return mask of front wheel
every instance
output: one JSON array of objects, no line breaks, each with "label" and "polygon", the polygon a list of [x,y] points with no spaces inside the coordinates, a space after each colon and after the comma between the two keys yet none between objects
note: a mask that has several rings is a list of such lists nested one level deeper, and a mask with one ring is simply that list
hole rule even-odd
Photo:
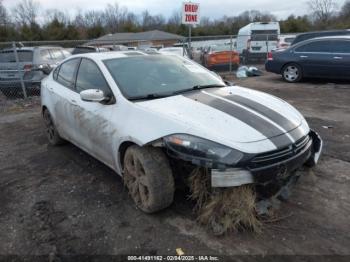
[{"label": "front wheel", "polygon": [[302,78],[302,71],[301,67],[297,64],[293,63],[289,64],[287,64],[282,70],[282,76],[285,81],[290,83],[294,83],[299,82]]},{"label": "front wheel", "polygon": [[175,187],[174,180],[168,159],[164,152],[160,148],[146,147],[141,147],[134,145],[128,148],[124,157],[124,182],[129,191],[130,195],[138,208],[147,213],[153,213],[169,206],[173,201]]}]

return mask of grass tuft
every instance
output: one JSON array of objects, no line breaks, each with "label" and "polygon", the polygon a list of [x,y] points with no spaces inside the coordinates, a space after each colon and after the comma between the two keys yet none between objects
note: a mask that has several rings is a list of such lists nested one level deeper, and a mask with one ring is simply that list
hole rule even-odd
[{"label": "grass tuft", "polygon": [[190,198],[196,202],[195,210],[198,216],[199,223],[206,226],[213,231],[214,234],[221,235],[233,231],[244,229],[248,229],[258,233],[261,233],[262,224],[259,220],[256,213],[256,197],[254,188],[248,185],[231,188],[222,188],[212,189],[210,183],[210,177],[208,171],[204,168],[196,168],[191,174],[189,178],[191,194]]}]

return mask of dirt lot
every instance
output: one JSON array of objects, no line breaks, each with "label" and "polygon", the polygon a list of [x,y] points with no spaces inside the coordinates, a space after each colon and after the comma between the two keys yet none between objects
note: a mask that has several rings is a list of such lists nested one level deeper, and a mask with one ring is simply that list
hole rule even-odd
[{"label": "dirt lot", "polygon": [[[175,202],[169,209],[154,215],[147,215],[136,209],[123,186],[121,179],[108,168],[74,146],[70,144],[59,147],[48,146],[41,117],[38,101],[22,102],[0,100],[0,254],[34,255],[51,254],[51,258],[58,254],[78,254],[101,255],[111,254],[176,255],[175,248],[182,248],[185,254],[228,255],[257,255],[264,257],[271,255],[331,255],[317,257],[317,261],[339,259],[346,261],[348,257],[334,257],[333,255],[350,255],[350,109],[350,84],[308,81],[300,84],[285,84],[278,76],[265,73],[263,77],[236,80],[237,84],[273,94],[286,100],[295,106],[305,115],[311,126],[323,137],[325,144],[324,153],[318,166],[313,172],[304,174],[288,202],[284,203],[279,211],[280,220],[273,223],[267,223],[262,234],[258,235],[247,232],[240,232],[219,238],[212,236],[196,224],[192,212],[192,205],[181,191],[177,192]],[[238,256],[241,261],[253,259],[248,256]]]}]

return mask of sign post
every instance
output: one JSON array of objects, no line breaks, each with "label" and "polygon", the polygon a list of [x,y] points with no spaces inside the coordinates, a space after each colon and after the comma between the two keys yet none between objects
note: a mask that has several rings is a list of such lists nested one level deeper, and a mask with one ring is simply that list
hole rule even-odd
[{"label": "sign post", "polygon": [[185,2],[183,3],[182,14],[182,24],[187,24],[189,27],[188,47],[189,49],[190,54],[192,57],[191,46],[191,29],[192,25],[196,25],[200,23],[200,7],[199,3]]}]

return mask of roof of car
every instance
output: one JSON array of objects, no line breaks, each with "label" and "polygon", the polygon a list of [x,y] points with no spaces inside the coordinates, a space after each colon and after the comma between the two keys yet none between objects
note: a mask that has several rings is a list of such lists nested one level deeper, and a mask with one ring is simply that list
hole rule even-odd
[{"label": "roof of car", "polygon": [[316,31],[306,32],[300,33],[296,36],[298,36],[313,34],[319,34],[319,33],[323,34],[330,33],[339,32],[343,32],[350,31],[350,29],[340,29],[336,30],[326,30]]},{"label": "roof of car", "polygon": [[93,59],[98,60],[113,59],[117,58],[121,58],[133,56],[142,55],[148,55],[144,53],[144,52],[132,50],[128,50],[130,51],[117,51],[105,52],[89,53],[79,54],[71,56],[70,58],[77,57],[84,57]]},{"label": "roof of car", "polygon": [[95,60],[100,61],[111,59],[115,59],[122,58],[140,56],[151,56],[155,55],[172,56],[177,56],[177,55],[170,52],[162,52],[156,51],[150,52],[140,51],[131,50],[127,51],[115,51],[107,52],[89,53],[79,54],[71,56],[68,58],[70,59],[75,57],[88,58]]},{"label": "roof of car", "polygon": [[302,41],[295,43],[297,44],[292,45],[292,47],[297,47],[305,44],[314,42],[315,41],[331,39],[344,40],[350,40],[350,35],[342,35],[338,36],[324,36],[312,38]]},{"label": "roof of car", "polygon": [[343,39],[350,40],[350,35],[341,35],[339,36],[326,36],[318,37],[310,39],[310,40],[321,39]]}]

